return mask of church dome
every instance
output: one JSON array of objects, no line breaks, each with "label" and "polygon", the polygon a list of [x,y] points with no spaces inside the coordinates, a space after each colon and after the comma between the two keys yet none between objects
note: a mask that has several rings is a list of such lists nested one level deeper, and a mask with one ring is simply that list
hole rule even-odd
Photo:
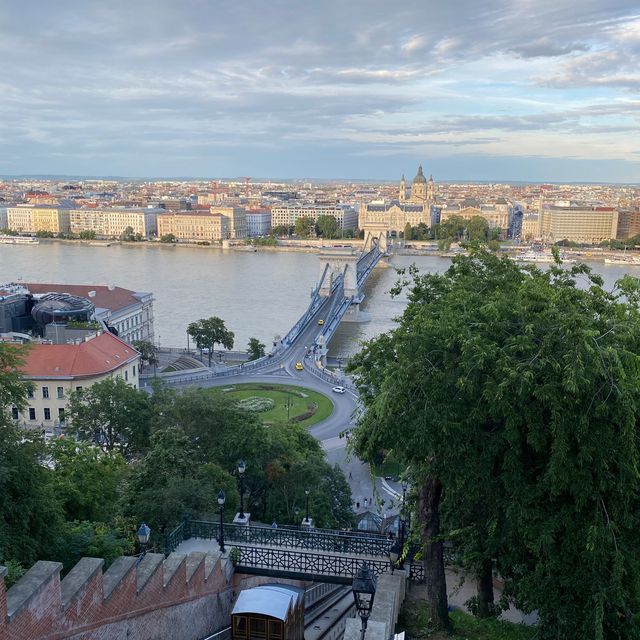
[{"label": "church dome", "polygon": [[422,183],[426,183],[427,181],[423,173],[422,165],[420,165],[418,169],[418,172],[413,181],[413,184]]}]

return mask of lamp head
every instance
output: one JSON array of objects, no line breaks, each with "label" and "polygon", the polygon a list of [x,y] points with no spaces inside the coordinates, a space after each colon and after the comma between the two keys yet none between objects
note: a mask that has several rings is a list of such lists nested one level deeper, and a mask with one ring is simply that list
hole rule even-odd
[{"label": "lamp head", "polygon": [[403,479],[401,483],[402,488],[405,493],[408,487],[408,481],[405,479]]},{"label": "lamp head", "polygon": [[240,460],[238,463],[237,469],[239,474],[242,475],[245,473],[246,469],[246,464],[244,460]]},{"label": "lamp head", "polygon": [[370,616],[373,605],[377,584],[376,576],[366,562],[364,561],[353,580],[352,589],[356,608],[360,617],[366,620]]},{"label": "lamp head", "polygon": [[217,498],[218,503],[221,507],[224,505],[225,501],[225,494],[223,490],[221,490],[218,495]]},{"label": "lamp head", "polygon": [[149,541],[151,530],[145,523],[142,523],[139,528],[136,535],[137,535],[138,542],[142,545],[146,545]]}]

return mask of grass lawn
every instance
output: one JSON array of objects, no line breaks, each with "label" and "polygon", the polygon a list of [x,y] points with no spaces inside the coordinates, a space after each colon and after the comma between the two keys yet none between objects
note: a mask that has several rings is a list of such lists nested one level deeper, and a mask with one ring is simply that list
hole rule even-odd
[{"label": "grass lawn", "polygon": [[[310,426],[319,422],[330,416],[334,408],[332,401],[326,396],[318,392],[306,388],[290,385],[259,383],[250,383],[215,388],[213,391],[238,400],[242,400],[255,397],[271,399],[274,403],[273,409],[258,413],[264,423],[285,422],[290,418],[313,412],[311,416],[298,422],[304,426]],[[286,408],[289,401],[290,407]],[[315,404],[315,409],[311,406]]]}]

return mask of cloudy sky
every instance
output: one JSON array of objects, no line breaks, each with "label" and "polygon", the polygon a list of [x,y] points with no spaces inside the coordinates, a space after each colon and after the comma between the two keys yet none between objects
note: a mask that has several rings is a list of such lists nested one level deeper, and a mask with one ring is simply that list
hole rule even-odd
[{"label": "cloudy sky", "polygon": [[396,179],[403,172],[412,176],[419,161],[436,179],[640,182],[640,5],[634,0],[316,0],[0,0],[0,174],[79,174],[86,175]]}]

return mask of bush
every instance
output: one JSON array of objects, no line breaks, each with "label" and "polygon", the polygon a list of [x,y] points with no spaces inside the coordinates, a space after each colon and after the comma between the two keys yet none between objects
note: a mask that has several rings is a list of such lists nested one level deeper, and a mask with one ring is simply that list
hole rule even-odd
[{"label": "bush", "polygon": [[265,412],[274,408],[275,404],[273,399],[254,396],[239,401],[237,403],[240,408],[248,411],[257,412]]},{"label": "bush", "polygon": [[308,411],[293,417],[288,421],[292,423],[297,423],[302,422],[312,417],[316,412],[318,408],[318,405],[314,403],[310,403],[307,407]]}]

